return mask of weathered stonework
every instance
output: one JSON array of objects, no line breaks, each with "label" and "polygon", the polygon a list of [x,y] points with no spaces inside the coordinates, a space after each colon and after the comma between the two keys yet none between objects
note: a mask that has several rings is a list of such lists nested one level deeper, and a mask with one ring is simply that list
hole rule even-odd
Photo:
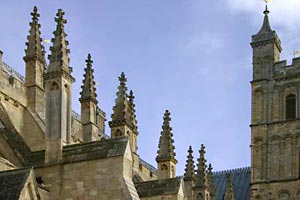
[{"label": "weathered stonework", "polygon": [[[294,58],[291,66],[287,66],[285,61],[280,61],[280,55],[281,49],[280,40],[275,31],[271,30],[268,19],[268,15],[269,11],[265,10],[265,20],[262,28],[260,32],[252,37],[253,57],[252,105],[251,142],[252,156],[251,199],[297,199],[296,196],[299,192],[300,162],[300,135],[299,131],[300,125],[299,116],[300,101],[299,97],[300,79],[298,75],[300,71],[299,58]],[[287,100],[289,95],[295,95],[295,105],[289,104]],[[293,115],[291,120],[288,115]]]},{"label": "weathered stonework", "polygon": [[34,7],[24,59],[26,70],[25,78],[2,61],[3,54],[0,50],[0,199],[8,199],[7,194],[14,199],[62,200],[92,200],[97,199],[112,200],[157,200],[166,199],[170,200],[277,199],[300,199],[300,112],[300,58],[294,58],[291,65],[287,66],[286,61],[280,61],[281,43],[277,33],[271,29],[268,16],[269,12],[266,8],[263,26],[257,34],[252,37],[253,59],[252,103],[251,134],[251,168],[246,168],[213,173],[211,164],[207,166],[205,156],[205,148],[202,144],[196,170],[195,169],[192,147],[189,148],[186,169],[183,177],[176,177],[176,156],[169,111],[165,112],[157,156],[157,169],[141,159],[138,153],[138,133],[133,91],[127,92],[126,79],[124,72],[119,78],[120,83],[110,123],[110,136],[105,134],[105,124],[106,116],[98,104],[92,65],[91,55],[88,55],[80,99],[81,107],[80,115],[72,111],[71,103],[73,78],[66,38],[64,13],[60,8],[55,19],[57,24],[49,57],[49,66],[45,66],[45,59],[38,19],[39,15],[36,7]]}]

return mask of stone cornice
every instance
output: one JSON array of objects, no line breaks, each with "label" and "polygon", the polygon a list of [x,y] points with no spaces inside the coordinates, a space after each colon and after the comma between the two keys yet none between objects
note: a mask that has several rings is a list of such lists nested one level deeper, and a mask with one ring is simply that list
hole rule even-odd
[{"label": "stone cornice", "polygon": [[63,77],[72,83],[75,82],[75,78],[70,74],[67,72],[63,70],[59,70],[61,71],[48,72],[44,74],[44,76],[45,80],[49,80],[55,78]]}]

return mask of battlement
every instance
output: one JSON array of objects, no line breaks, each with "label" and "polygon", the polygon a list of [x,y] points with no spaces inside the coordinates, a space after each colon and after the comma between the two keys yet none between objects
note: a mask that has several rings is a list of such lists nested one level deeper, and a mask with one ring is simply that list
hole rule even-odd
[{"label": "battlement", "polygon": [[23,76],[18,72],[11,67],[7,64],[4,62],[2,62],[2,70],[4,70],[8,75],[13,77],[19,80],[19,81],[24,83],[25,81],[25,80],[24,76]]},{"label": "battlement", "polygon": [[292,59],[292,63],[291,65],[287,65],[287,60],[284,60],[274,63],[274,76],[277,77],[287,76],[299,74],[300,72],[300,57],[297,57]]},{"label": "battlement", "polygon": [[5,78],[6,81],[4,82],[8,83],[15,88],[23,88],[24,86],[25,79],[22,75],[7,64],[4,62],[2,62],[1,68],[3,76],[1,77]]}]

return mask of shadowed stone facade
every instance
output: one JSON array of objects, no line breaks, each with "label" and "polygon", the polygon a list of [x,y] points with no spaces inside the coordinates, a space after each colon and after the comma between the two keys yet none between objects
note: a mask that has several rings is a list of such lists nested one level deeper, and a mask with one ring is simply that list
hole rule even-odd
[{"label": "shadowed stone facade", "polygon": [[25,78],[2,61],[3,51],[0,52],[0,199],[40,200],[94,200],[98,199],[109,200],[143,200],[199,200],[296,199],[300,199],[300,137],[299,133],[300,99],[300,58],[294,58],[292,65],[287,66],[285,61],[280,61],[281,43],[275,31],[271,29],[268,9],[264,11],[264,21],[261,30],[252,37],[253,62],[251,140],[252,163],[251,167],[217,172],[213,172],[212,164],[208,163],[205,157],[206,149],[203,143],[200,147],[195,166],[192,146],[188,149],[185,173],[181,176],[176,176],[176,157],[170,111],[166,110],[163,117],[162,129],[156,157],[157,169],[141,159],[138,150],[138,129],[133,90],[127,91],[125,72],[120,74],[115,103],[109,124],[110,136],[105,133],[106,113],[100,109],[101,103],[97,99],[92,56],[88,54],[85,67],[80,95],[81,113],[77,114],[72,109],[71,101],[72,95],[72,84],[75,80],[70,63],[67,35],[64,28],[67,22],[63,10],[59,9],[55,19],[56,24],[47,66],[40,29],[38,8],[34,7],[24,57],[26,72]]}]

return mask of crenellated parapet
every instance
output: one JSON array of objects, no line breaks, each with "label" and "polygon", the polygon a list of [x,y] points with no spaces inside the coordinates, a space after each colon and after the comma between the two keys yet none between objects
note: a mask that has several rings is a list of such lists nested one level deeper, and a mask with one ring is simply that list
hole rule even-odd
[{"label": "crenellated parapet", "polygon": [[277,80],[283,78],[287,78],[291,77],[292,78],[298,76],[299,76],[300,70],[300,57],[297,57],[292,59],[292,63],[289,65],[287,65],[287,60],[285,60],[279,61],[274,63],[274,78]]}]

